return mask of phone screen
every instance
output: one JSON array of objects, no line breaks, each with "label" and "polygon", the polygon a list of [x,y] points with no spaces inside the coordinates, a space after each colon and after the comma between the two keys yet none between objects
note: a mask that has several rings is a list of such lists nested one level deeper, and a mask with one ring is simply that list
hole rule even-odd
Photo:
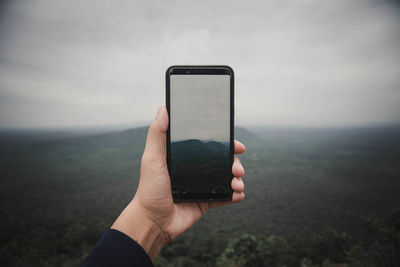
[{"label": "phone screen", "polygon": [[225,199],[230,196],[232,175],[232,131],[233,127],[232,108],[232,74],[207,74],[206,70],[197,75],[195,69],[191,69],[190,73],[169,74],[169,114],[170,118],[169,141],[169,169],[171,180],[172,193],[175,200],[202,200]]}]

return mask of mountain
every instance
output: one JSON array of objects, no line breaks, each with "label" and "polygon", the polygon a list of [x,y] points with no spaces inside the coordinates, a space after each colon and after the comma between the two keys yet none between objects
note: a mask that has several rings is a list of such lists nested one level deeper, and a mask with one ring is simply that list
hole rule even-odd
[{"label": "mountain", "polygon": [[229,156],[229,142],[224,143],[211,140],[205,142],[201,140],[195,139],[190,139],[182,141],[171,141],[171,152],[174,156],[179,158],[188,157],[204,157],[202,156],[219,157],[217,156],[225,157]]},{"label": "mountain", "polygon": [[171,142],[171,167],[170,171],[173,195],[184,197],[187,195],[198,195],[201,199],[200,195],[207,195],[211,193],[218,194],[216,193],[228,194],[231,181],[230,180],[232,176],[231,171],[229,152],[229,143],[224,143],[211,140],[204,141],[195,139],[189,139],[187,140]]},{"label": "mountain", "polygon": [[[221,256],[225,250],[230,251],[235,247],[241,251],[246,251],[240,244],[267,239],[255,246],[270,251],[269,257],[279,257],[284,259],[284,265],[276,261],[270,266],[299,266],[303,257],[310,258],[317,267],[327,258],[337,262],[350,262],[347,252],[354,247],[362,255],[376,255],[366,252],[368,244],[385,244],[375,250],[382,255],[390,236],[397,236],[395,231],[381,240],[375,240],[373,235],[364,232],[365,218],[369,217],[377,229],[386,229],[380,218],[399,218],[389,212],[400,207],[400,164],[400,128],[359,129],[355,130],[318,130],[296,131],[289,129],[267,129],[256,134],[244,128],[237,127],[234,137],[246,145],[246,153],[239,156],[246,170],[244,179],[246,198],[242,203],[208,211],[206,215],[189,231],[163,249],[158,266],[215,266],[217,258]],[[102,234],[112,223],[132,197],[136,189],[140,173],[139,168],[148,129],[144,127],[101,134],[84,135],[64,133],[28,132],[0,133],[0,235],[0,266],[77,266]],[[207,142],[212,147],[200,147],[199,141],[192,140],[200,152],[192,155],[219,155],[216,148],[224,145]],[[190,150],[180,147],[181,152],[185,154]],[[259,253],[251,250],[251,255]]]}]

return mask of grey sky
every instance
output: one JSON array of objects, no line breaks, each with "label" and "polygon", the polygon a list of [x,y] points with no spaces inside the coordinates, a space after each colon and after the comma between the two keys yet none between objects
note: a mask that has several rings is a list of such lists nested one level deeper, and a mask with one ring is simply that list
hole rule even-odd
[{"label": "grey sky", "polygon": [[230,138],[230,75],[172,75],[170,85],[170,103],[171,125],[171,141],[190,139],[211,140],[229,142]]},{"label": "grey sky", "polygon": [[341,0],[265,1],[72,1],[43,0],[39,1],[9,1],[0,7],[0,127],[39,127],[101,125],[149,122],[153,118],[157,106],[164,103],[164,72],[168,66],[176,64],[224,64],[232,66],[236,75],[236,123],[243,125],[271,125],[338,126],[397,123],[400,119],[400,15],[399,6],[389,1]]}]

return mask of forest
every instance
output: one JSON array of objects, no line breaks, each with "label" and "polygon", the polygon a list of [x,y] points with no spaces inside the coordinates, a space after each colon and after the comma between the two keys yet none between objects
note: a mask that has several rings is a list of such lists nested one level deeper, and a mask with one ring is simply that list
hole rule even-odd
[{"label": "forest", "polygon": [[185,140],[171,142],[171,166],[169,170],[173,197],[183,199],[187,198],[198,199],[207,199],[219,197],[224,198],[228,198],[230,189],[232,177],[233,177],[230,164],[229,151],[229,143],[220,142],[212,140],[187,139]]},{"label": "forest", "polygon": [[[246,144],[247,150],[240,158],[246,170],[244,179],[246,198],[242,203],[211,210],[191,229],[163,248],[155,263],[156,266],[291,266],[313,267],[325,266],[400,266],[400,126],[338,129],[316,129],[259,127],[250,129],[235,128],[235,138]],[[0,130],[0,250],[0,266],[78,266],[87,255],[105,230],[109,227],[133,196],[138,183],[140,162],[147,131],[146,126],[120,131],[97,133],[82,133],[70,130]]]}]

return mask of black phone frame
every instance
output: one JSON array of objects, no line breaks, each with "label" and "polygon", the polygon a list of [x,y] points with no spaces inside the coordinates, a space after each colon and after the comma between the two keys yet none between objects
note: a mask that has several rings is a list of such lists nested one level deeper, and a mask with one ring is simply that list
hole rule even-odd
[{"label": "black phone frame", "polygon": [[[165,75],[166,87],[166,107],[168,112],[169,124],[171,123],[170,110],[170,75],[230,75],[230,166],[233,166],[234,154],[234,71],[230,66],[224,65],[175,65],[169,67],[166,71]],[[198,198],[181,198],[173,195],[174,202],[215,202],[228,201],[232,199],[233,190],[230,182],[228,185],[228,193],[226,197],[216,198],[211,196]],[[170,173],[171,155],[171,151],[170,126],[168,125],[166,141],[167,147],[166,151],[167,157],[167,164],[169,173]],[[231,173],[230,181],[234,177],[232,171]]]}]

